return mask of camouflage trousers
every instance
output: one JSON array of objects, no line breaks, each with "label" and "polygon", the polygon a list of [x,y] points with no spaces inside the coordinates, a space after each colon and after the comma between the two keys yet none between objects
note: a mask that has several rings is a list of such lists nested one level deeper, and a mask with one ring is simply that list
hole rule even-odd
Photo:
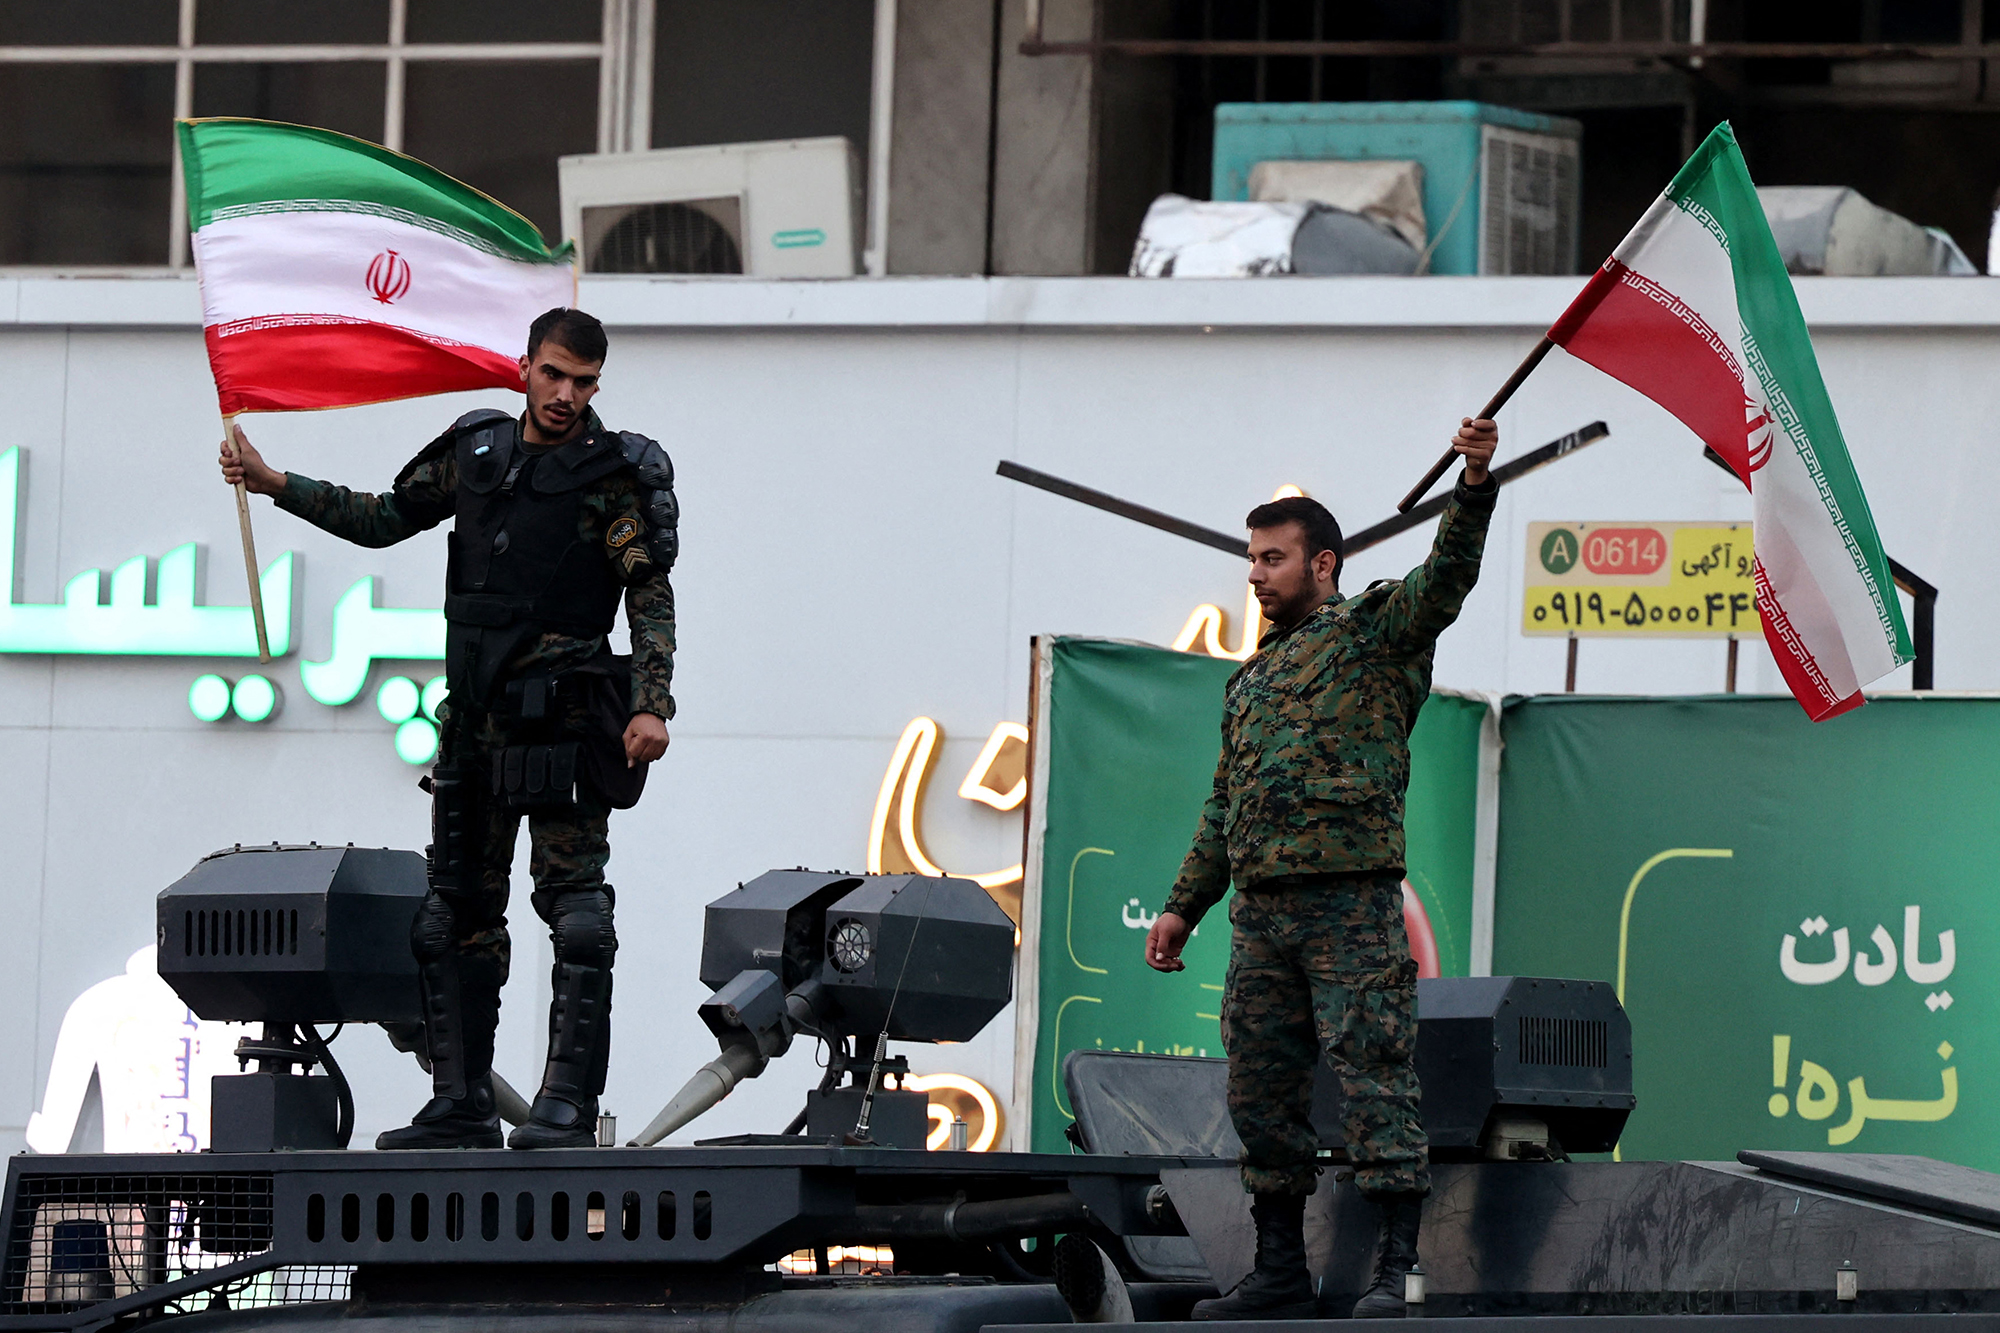
[{"label": "camouflage trousers", "polygon": [[1234,932],[1220,1021],[1228,1060],[1228,1110],[1242,1144],[1242,1179],[1251,1192],[1309,1193],[1318,1171],[1318,1139],[1310,1122],[1314,1073],[1323,1050],[1346,1094],[1342,1133],[1357,1185],[1364,1193],[1429,1191],[1427,1140],[1420,1119],[1420,1091],[1414,1068],[1416,968],[1409,951],[1402,913],[1399,870],[1252,887],[1235,893],[1229,910]]},{"label": "camouflage trousers", "polygon": [[[539,918],[554,929],[556,903],[566,895],[603,891],[609,903],[615,896],[603,877],[609,854],[608,831],[610,808],[580,783],[576,806],[527,814],[530,842],[531,903]],[[504,983],[512,951],[506,916],[511,891],[511,872],[522,815],[489,799],[484,805],[480,890],[476,901],[452,903],[458,926],[458,952],[495,962]],[[486,715],[475,721],[469,758],[473,772],[485,772],[493,752],[534,738],[515,737],[505,719]]]}]

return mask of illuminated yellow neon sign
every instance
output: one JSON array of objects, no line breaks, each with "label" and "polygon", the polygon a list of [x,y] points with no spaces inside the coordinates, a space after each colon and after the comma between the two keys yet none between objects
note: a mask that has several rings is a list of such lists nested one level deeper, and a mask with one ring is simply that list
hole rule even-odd
[{"label": "illuminated yellow neon sign", "polygon": [[[867,868],[870,874],[909,872],[969,879],[987,889],[1018,922],[1021,863],[982,874],[956,874],[940,867],[925,851],[919,829],[919,812],[943,730],[929,717],[919,717],[908,724],[898,741],[879,790],[870,827]],[[998,724],[958,793],[1005,811],[1017,807],[1026,795],[1025,758],[1027,731],[1017,723]],[[990,785],[1003,764],[1023,771],[1005,790]]]},{"label": "illuminated yellow neon sign", "polygon": [[[1204,604],[1195,608],[1171,645],[1177,651],[1201,651],[1212,657],[1241,661],[1247,660],[1253,653],[1262,635],[1265,623],[1253,589],[1246,589],[1241,638],[1235,649],[1227,648],[1221,640],[1226,628],[1226,613],[1216,604]],[[1278,488],[1272,496],[1273,500],[1306,494],[1300,488],[1288,484]]]},{"label": "illuminated yellow neon sign", "polygon": [[946,1148],[953,1118],[963,1119],[967,1125],[967,1151],[990,1152],[1004,1130],[1004,1116],[996,1096],[981,1083],[965,1075],[953,1073],[905,1076],[901,1084],[903,1088],[927,1093],[930,1099],[929,1114],[932,1124],[925,1147],[934,1151]]}]

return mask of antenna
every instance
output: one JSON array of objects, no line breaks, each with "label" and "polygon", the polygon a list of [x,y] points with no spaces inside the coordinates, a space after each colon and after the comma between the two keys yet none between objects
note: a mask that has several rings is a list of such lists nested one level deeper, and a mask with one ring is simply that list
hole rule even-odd
[{"label": "antenna", "polygon": [[919,930],[922,925],[935,879],[925,878],[925,895],[915,918],[895,986],[885,1013],[883,1027],[877,1038],[872,1060],[869,1082],[863,1097],[853,1138],[860,1143],[870,1142],[869,1128],[874,1099],[879,1088],[887,1055],[887,1044],[890,1026]]}]

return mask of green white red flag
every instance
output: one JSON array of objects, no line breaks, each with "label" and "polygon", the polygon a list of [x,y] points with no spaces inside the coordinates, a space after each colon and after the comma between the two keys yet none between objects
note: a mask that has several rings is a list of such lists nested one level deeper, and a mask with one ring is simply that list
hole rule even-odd
[{"label": "green white red flag", "polygon": [[1658,402],[1719,454],[1753,495],[1756,596],[1767,642],[1791,691],[1815,722],[1861,705],[1862,688],[1912,659],[1910,640],[1865,495],[1848,454],[1792,286],[1729,124],[1712,132],[1548,334],[1551,341]]},{"label": "green white red flag", "polygon": [[576,285],[569,245],[551,252],[531,221],[482,193],[401,153],[330,131],[254,120],[202,119],[178,123],[195,259],[199,270],[208,350],[223,414],[346,406],[459,390],[522,387],[517,365],[531,321],[550,307],[573,305]]}]

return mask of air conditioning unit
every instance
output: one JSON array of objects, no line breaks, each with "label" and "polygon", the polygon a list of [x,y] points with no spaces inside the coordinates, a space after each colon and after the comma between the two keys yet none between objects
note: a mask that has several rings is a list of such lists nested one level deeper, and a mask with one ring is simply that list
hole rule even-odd
[{"label": "air conditioning unit", "polygon": [[848,277],[857,271],[861,202],[859,164],[851,142],[837,137],[704,146],[621,154],[576,155],[558,159],[563,231],[577,245],[583,273],[724,274],[801,278]]},{"label": "air conditioning unit", "polygon": [[1579,139],[1486,125],[1481,126],[1481,207],[1479,211],[1479,274],[1484,275],[1542,275],[1574,273],[1577,268],[1580,164]]},{"label": "air conditioning unit", "polygon": [[1421,165],[1421,206],[1398,210],[1401,215],[1423,218],[1429,259],[1420,271],[1449,275],[1571,274],[1577,271],[1580,204],[1580,122],[1472,101],[1348,103],[1222,103],[1215,110],[1211,198],[1216,201],[1249,199],[1252,175],[1260,168],[1298,170],[1301,164],[1333,162]]}]

